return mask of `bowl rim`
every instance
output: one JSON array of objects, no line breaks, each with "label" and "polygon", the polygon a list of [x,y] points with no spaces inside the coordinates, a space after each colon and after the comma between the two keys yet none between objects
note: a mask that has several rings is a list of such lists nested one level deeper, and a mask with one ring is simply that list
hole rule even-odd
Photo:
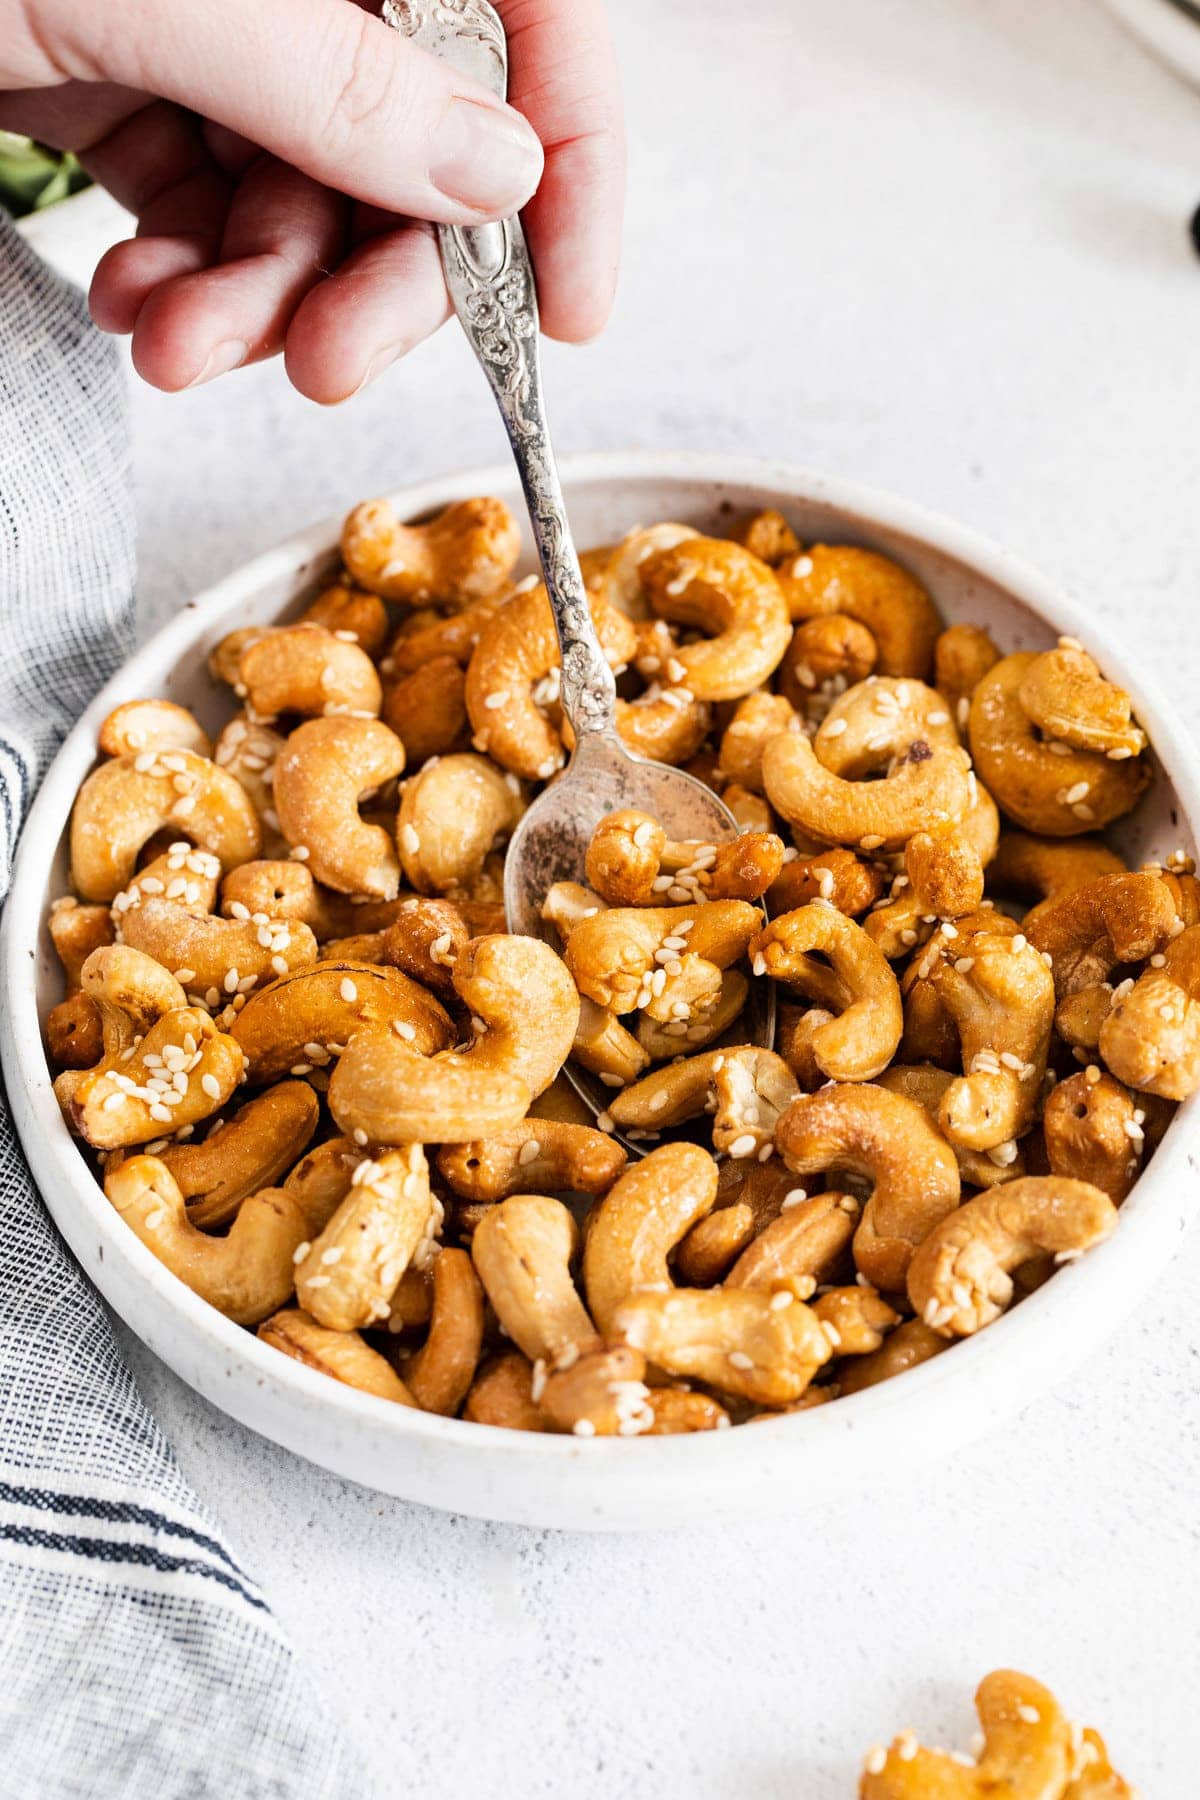
[{"label": "bowl rim", "polygon": [[[370,1426],[382,1454],[412,1443],[472,1450],[480,1461],[497,1458],[594,1470],[629,1455],[626,1442],[490,1428],[405,1407],[356,1390],[287,1358],[212,1308],[167,1270],[114,1213],[63,1122],[50,1083],[30,965],[31,948],[49,902],[47,871],[84,769],[94,760],[96,727],[117,702],[141,692],[137,678],[144,664],[171,664],[244,593],[319,565],[336,546],[341,514],[307,527],[235,568],[181,607],[179,614],[147,639],[96,695],[60,746],[24,823],[0,933],[0,993],[8,1022],[0,1052],[21,1140],[42,1194],[62,1183],[73,1189],[106,1251],[173,1308],[181,1330],[198,1334],[209,1350],[247,1365],[259,1390],[287,1394],[329,1416]],[[878,1431],[881,1441],[912,1417],[935,1421],[943,1392],[976,1385],[983,1413],[987,1390],[1022,1385],[1030,1398],[1064,1374],[1128,1313],[1168,1258],[1187,1218],[1181,1197],[1195,1161],[1188,1148],[1192,1100],[1181,1106],[1151,1164],[1122,1206],[1121,1231],[983,1331],[903,1377],[809,1412],[756,1422],[755,1441],[814,1459],[837,1458],[839,1444]],[[862,519],[864,525],[902,533],[984,575],[1054,630],[1081,637],[1107,666],[1118,668],[1179,802],[1181,833],[1200,830],[1200,755],[1170,704],[1083,609],[1028,564],[974,530],[888,492],[779,461],[706,452],[643,451],[590,453],[562,460],[563,485],[669,481],[702,484],[716,499],[723,487],[757,488],[765,504],[824,504]],[[642,1485],[667,1472],[693,1478],[717,1457],[731,1464],[740,1453],[724,1432],[643,1439],[629,1470]],[[494,464],[405,486],[388,496],[408,519],[479,492],[515,493],[512,465]]]}]

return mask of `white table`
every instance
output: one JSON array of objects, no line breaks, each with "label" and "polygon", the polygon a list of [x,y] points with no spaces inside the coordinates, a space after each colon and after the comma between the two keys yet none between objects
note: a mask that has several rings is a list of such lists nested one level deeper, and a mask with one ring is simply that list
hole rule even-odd
[{"label": "white table", "polygon": [[[595,348],[549,351],[549,393],[562,446],[682,445],[784,456],[905,491],[1002,539],[1089,600],[1184,707],[1194,702],[1200,659],[1195,577],[1200,564],[1200,272],[1183,225],[1200,192],[1200,107],[1088,0],[753,0],[615,0],[633,138],[627,263],[614,326]],[[1147,1800],[1186,1800],[1197,1792],[1198,1482],[1200,1233],[1191,1235],[1159,1293],[1082,1373],[1019,1420],[909,1482],[881,1467],[876,1488],[830,1517],[804,1513],[727,1532],[588,1539],[522,1531],[424,1512],[343,1483],[252,1436],[199,1400],[128,1339],[147,1398],[325,1692],[383,1771],[382,1792],[431,1795],[758,1796],[846,1800],[865,1747],[907,1723],[963,1746],[975,1680],[994,1665],[1024,1666],[1105,1731]],[[270,366],[183,398],[135,394],[145,626],[243,558],[304,523],[409,478],[501,456],[502,435],[464,345],[448,331],[354,404],[325,414],[297,398]]]}]

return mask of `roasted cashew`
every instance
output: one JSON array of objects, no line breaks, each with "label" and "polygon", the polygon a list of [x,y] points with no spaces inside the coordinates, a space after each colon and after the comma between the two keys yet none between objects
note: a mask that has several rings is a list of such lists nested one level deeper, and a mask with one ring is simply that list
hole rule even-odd
[{"label": "roasted cashew", "polygon": [[410,767],[419,768],[428,758],[466,749],[469,742],[470,728],[465,701],[465,671],[454,658],[442,655],[385,687],[381,717],[403,742]]},{"label": "roasted cashew", "polygon": [[92,1068],[103,1058],[103,1026],[99,1010],[92,998],[76,990],[50,1010],[45,1023],[46,1044],[52,1061],[64,1071],[78,1071]]},{"label": "roasted cashew", "polygon": [[897,1326],[888,1336],[880,1348],[871,1354],[856,1358],[838,1370],[838,1384],[841,1395],[846,1396],[879,1384],[927,1361],[949,1348],[948,1340],[933,1331],[919,1319],[909,1319]]},{"label": "roasted cashew", "polygon": [[607,1134],[588,1126],[529,1117],[515,1126],[495,1131],[486,1139],[440,1148],[436,1160],[437,1171],[459,1196],[469,1200],[494,1202],[520,1191],[574,1192],[601,1195],[608,1190],[627,1165],[627,1153]]},{"label": "roasted cashew", "polygon": [[353,509],[343,525],[341,544],[343,559],[352,578],[371,592],[412,605],[432,599],[462,605],[497,595],[508,583],[520,553],[520,531],[509,509],[498,498],[478,497],[454,503],[425,524],[400,524],[390,503],[382,499],[364,502]]},{"label": "roasted cashew", "polygon": [[399,1360],[404,1379],[417,1404],[426,1411],[453,1417],[468,1394],[478,1365],[484,1330],[483,1291],[467,1251],[448,1247],[439,1253],[432,1267],[433,1292],[432,1311],[427,1336],[421,1348]]},{"label": "roasted cashew", "polygon": [[778,1122],[776,1145],[787,1166],[798,1176],[842,1170],[870,1180],[873,1186],[853,1242],[858,1270],[878,1289],[886,1293],[902,1292],[912,1254],[934,1226],[958,1206],[961,1182],[953,1151],[916,1102],[877,1086],[847,1083],[798,1098]]},{"label": "roasted cashew", "polygon": [[[637,1027],[637,1042],[652,1062],[705,1048],[731,1029],[743,1012],[749,989],[748,979],[737,969],[728,969],[721,973],[719,987],[711,992],[707,985],[712,966],[700,958],[684,954],[679,975],[669,975],[660,997],[648,1000]],[[664,1003],[672,1016],[660,1020],[655,1014],[664,1010]],[[702,986],[704,994],[690,997]]]},{"label": "roasted cashew", "polygon": [[356,1389],[402,1405],[413,1406],[416,1401],[385,1358],[372,1348],[355,1332],[332,1331],[320,1325],[301,1309],[286,1307],[260,1325],[257,1334],[262,1341],[304,1365]]},{"label": "roasted cashew", "polygon": [[167,828],[215,855],[226,869],[257,856],[260,844],[259,820],[245,791],[232,775],[207,759],[185,749],[120,756],[101,764],[83,783],[73,809],[70,832],[72,883],[84,900],[111,901],[134,878],[140,850],[159,831]]},{"label": "roasted cashew", "polygon": [[[322,1231],[350,1190],[353,1172],[367,1157],[367,1151],[346,1137],[335,1137],[316,1146],[295,1164],[283,1185],[297,1200],[306,1216],[310,1241]],[[279,1090],[273,1087],[264,1098]]]},{"label": "roasted cashew", "polygon": [[701,1219],[680,1240],[675,1256],[675,1266],[684,1284],[691,1286],[708,1286],[722,1279],[755,1235],[778,1216],[785,1198],[793,1188],[793,1176],[775,1158],[766,1163],[742,1159],[725,1161],[719,1166],[717,1196],[713,1211]]},{"label": "roasted cashew", "polygon": [[883,877],[878,867],[843,848],[833,848],[812,855],[795,857],[785,863],[766,896],[772,916],[778,916],[815,900],[826,900],[847,917],[858,918],[876,903],[883,891]]},{"label": "roasted cashew", "polygon": [[[560,666],[560,653],[546,590],[540,585],[515,596],[485,624],[467,668],[465,699],[475,737],[475,748],[488,753],[505,769],[525,779],[548,779],[565,761],[558,729],[539,707],[540,688]],[[590,607],[606,658],[614,667],[629,663],[636,647],[636,630],[624,614],[594,595]]]},{"label": "roasted cashew", "polygon": [[470,1045],[431,1056],[383,1026],[358,1031],[351,1039],[329,1085],[329,1103],[337,1124],[352,1134],[364,1133],[367,1142],[470,1142],[486,1132],[521,1121],[532,1098],[548,1087],[570,1054],[579,1014],[579,998],[559,958],[540,940],[510,935],[474,939],[455,963],[454,986],[462,1002],[483,1027]]},{"label": "roasted cashew", "polygon": [[1004,657],[981,679],[972,698],[969,725],[970,750],[979,775],[1004,811],[1019,825],[1032,832],[1061,837],[1074,836],[1100,828],[1132,809],[1151,776],[1143,757],[1112,760],[1105,755],[1042,738],[1021,703],[1020,690],[1037,654],[1023,651]]},{"label": "roasted cashew", "polygon": [[761,921],[759,910],[745,901],[715,901],[698,906],[615,908],[579,920],[566,942],[564,959],[581,994],[619,1014],[633,1011],[651,998],[657,969],[666,969],[671,959],[686,950],[723,969],[741,958]]},{"label": "roasted cashew", "polygon": [[733,838],[713,844],[669,841],[659,821],[632,808],[607,814],[596,827],[588,847],[585,869],[590,886],[609,906],[652,906],[664,899],[683,902],[706,894],[710,899],[758,899],[779,875],[785,850],[781,840],[774,835],[742,832]]},{"label": "roasted cashew", "polygon": [[943,696],[958,727],[965,731],[969,715],[970,700],[979,683],[1000,658],[1000,653],[985,629],[964,623],[951,626],[941,633],[935,643],[933,684]]},{"label": "roasted cashew", "polygon": [[713,1114],[713,1148],[736,1159],[759,1155],[773,1143],[776,1121],[798,1092],[796,1080],[782,1058],[767,1049],[743,1046],[691,1056],[650,1073],[615,1097],[609,1109],[612,1119],[621,1127],[661,1130],[709,1112]]},{"label": "roasted cashew", "polygon": [[354,933],[383,931],[400,916],[412,897],[404,896],[388,901],[354,899],[320,886],[305,863],[287,860],[263,860],[250,862],[230,871],[221,885],[221,910],[226,916],[251,918],[261,913],[271,920],[293,921],[306,924],[321,943]]},{"label": "roasted cashew", "polygon": [[453,993],[453,969],[458,957],[466,949],[471,933],[458,907],[443,899],[415,898],[404,901],[394,922],[380,933],[372,960],[398,969],[447,1000]]},{"label": "roasted cashew", "polygon": [[846,614],[864,624],[876,639],[879,675],[927,679],[941,622],[928,593],[916,579],[892,559],[859,547],[814,544],[780,568],[780,580],[793,622],[833,613]]},{"label": "roasted cashew", "polygon": [[376,719],[327,718],[310,720],[293,731],[276,762],[274,793],[282,831],[297,859],[308,863],[314,878],[339,891],[387,900],[397,896],[400,865],[387,831],[361,820],[358,809],[363,796],[397,777],[404,767],[404,747],[394,733]]},{"label": "roasted cashew", "polygon": [[797,722],[795,708],[783,695],[761,690],[750,694],[739,702],[721,737],[719,767],[723,775],[757,794],[763,794],[762,755],[766,743],[779,733],[793,728]]},{"label": "roasted cashew", "polygon": [[1126,872],[1126,864],[1101,838],[1079,837],[1068,839],[1042,837],[1022,831],[1002,832],[995,856],[989,867],[989,883],[996,892],[1037,902],[1086,885],[1100,876]]},{"label": "roasted cashew", "polygon": [[314,964],[318,953],[316,938],[306,925],[270,918],[263,914],[247,919],[198,916],[173,900],[150,897],[121,915],[121,941],[151,956],[164,967],[178,966],[175,972],[193,1002],[214,1011],[266,982]]},{"label": "roasted cashew", "polygon": [[387,609],[378,597],[344,582],[337,582],[322,591],[303,613],[304,621],[322,626],[343,640],[357,643],[373,661],[381,655],[386,643],[389,623]]},{"label": "roasted cashew", "polygon": [[420,894],[443,893],[471,888],[491,850],[511,833],[524,810],[518,784],[480,755],[464,754],[440,757],[404,784],[397,826],[397,838],[405,878]]},{"label": "roasted cashew", "polygon": [[805,1006],[780,1000],[777,1009],[776,1048],[796,1077],[802,1090],[812,1091],[824,1084],[827,1079],[815,1056],[815,1043],[818,1033],[836,1017],[835,1013],[820,1006]]},{"label": "roasted cashew", "polygon": [[1086,1182],[1053,1175],[1029,1178],[974,1196],[933,1226],[912,1257],[907,1279],[908,1296],[916,1312],[930,1328],[947,1336],[968,1336],[992,1322],[1008,1307],[1013,1295],[1011,1271],[1036,1258],[1052,1255],[1058,1261],[1071,1260],[1106,1239],[1116,1227],[1117,1211],[1106,1193]]},{"label": "roasted cashew", "polygon": [[98,732],[98,748],[104,754],[116,757],[183,749],[209,759],[212,755],[212,742],[202,726],[186,708],[164,699],[147,699],[123,703],[105,718]]},{"label": "roasted cashew", "polygon": [[[571,1050],[572,1059],[613,1087],[622,1086],[636,1078],[651,1060],[651,1052],[608,1011],[585,997],[581,997],[579,1019]],[[678,1040],[673,1037],[670,1041],[674,1047]],[[677,1053],[673,1047],[669,1054]]]},{"label": "roasted cashew", "polygon": [[[170,1144],[155,1152],[183,1193],[190,1223],[207,1230],[224,1226],[234,1217],[241,1202],[251,1194],[272,1186],[293,1165],[314,1134],[320,1109],[311,1088],[301,1081],[284,1081],[243,1105],[227,1122],[215,1121],[202,1141]],[[126,1158],[126,1152],[116,1151],[106,1161],[106,1172],[116,1169]]]},{"label": "roasted cashew", "polygon": [[1051,1692],[1031,1677],[1000,1669],[985,1677],[977,1690],[976,1703],[985,1742],[978,1762],[920,1746],[911,1730],[900,1735],[886,1751],[881,1745],[868,1753],[859,1789],[861,1800],[973,1800],[1075,1800],[1076,1791],[1072,1781],[1079,1760],[1072,1739],[1072,1728]]},{"label": "roasted cashew", "polygon": [[785,1287],[771,1293],[727,1287],[723,1289],[674,1289],[667,1293],[642,1291],[631,1295],[615,1310],[613,1330],[654,1364],[673,1374],[703,1380],[722,1391],[766,1407],[785,1407],[801,1398],[815,1374],[830,1357],[829,1341],[815,1315]]},{"label": "roasted cashew", "polygon": [[1094,660],[1073,641],[1060,639],[1058,647],[1034,657],[1019,686],[1019,702],[1032,723],[1050,740],[1064,742],[1078,749],[1101,753],[1115,762],[1137,756],[1146,748],[1146,734],[1133,723],[1130,696],[1103,678]]},{"label": "roasted cashew", "polygon": [[1043,958],[1022,934],[978,932],[962,945],[958,957],[943,949],[934,956],[930,978],[937,997],[957,1029],[964,1075],[947,1089],[939,1108],[939,1125],[952,1144],[979,1151],[993,1151],[996,1160],[1015,1154],[1015,1142],[1031,1125],[1039,1108],[1054,1018],[1054,984]]},{"label": "roasted cashew", "polygon": [[676,1435],[698,1431],[727,1428],[732,1422],[726,1410],[711,1396],[694,1391],[687,1387],[655,1386],[648,1391],[645,1403],[653,1417],[653,1423],[646,1428],[644,1435],[651,1436]]},{"label": "roasted cashew", "polygon": [[543,1432],[551,1429],[550,1421],[532,1398],[533,1366],[529,1359],[517,1352],[511,1352],[493,1359],[482,1367],[471,1386],[463,1408],[463,1418],[472,1422],[510,1429]]},{"label": "roasted cashew", "polygon": [[899,1323],[900,1317],[872,1288],[857,1285],[828,1288],[813,1301],[812,1310],[825,1329],[833,1350],[837,1356],[855,1356],[872,1354],[880,1348],[888,1331]]},{"label": "roasted cashew", "polygon": [[[642,758],[678,765],[685,763],[700,749],[708,735],[712,721],[712,707],[683,686],[664,685],[655,679],[640,693],[630,700],[618,695],[615,712],[615,727],[626,748]],[[568,749],[574,748],[574,732],[565,718],[561,728],[562,741]]]},{"label": "roasted cashew", "polygon": [[784,1286],[804,1297],[833,1274],[854,1234],[862,1208],[853,1197],[832,1190],[810,1198],[800,1189],[794,1188],[784,1194],[779,1214],[761,1230],[739,1257],[726,1277],[726,1287],[772,1291]]},{"label": "roasted cashew", "polygon": [[507,601],[474,602],[460,611],[443,616],[435,612],[413,613],[403,620],[380,666],[381,674],[389,679],[414,673],[441,657],[450,657],[465,671],[484,628]]},{"label": "roasted cashew", "polygon": [[769,742],[763,754],[763,775],[767,798],[784,819],[819,843],[853,845],[865,850],[886,852],[902,848],[915,831],[959,823],[972,803],[970,772],[965,751],[945,745],[932,749],[922,738],[914,741],[880,781],[852,781],[833,775],[819,762],[809,740],[800,733],[784,733]]},{"label": "roasted cashew", "polygon": [[474,1233],[470,1255],[505,1333],[533,1361],[556,1365],[560,1359],[595,1349],[600,1340],[572,1279],[569,1267],[577,1245],[577,1228],[570,1212],[559,1200],[536,1194],[519,1194],[496,1204],[482,1217]]},{"label": "roasted cashew", "polygon": [[[946,1093],[958,1078],[953,1072],[929,1062],[914,1064],[894,1064],[877,1078],[877,1084],[920,1104],[934,1125],[939,1128],[940,1107]],[[986,1153],[951,1143],[963,1183],[973,1187],[992,1187],[1024,1177],[1028,1172],[1020,1143],[1014,1146],[1016,1152],[1011,1161],[996,1162]]]},{"label": "roasted cashew", "polygon": [[269,859],[287,855],[288,847],[279,826],[273,790],[275,762],[287,739],[270,726],[242,714],[229,721],[218,738],[213,753],[214,761],[239,782],[249,797],[259,821],[261,836],[260,855]]},{"label": "roasted cashew", "polygon": [[844,614],[834,613],[800,622],[795,628],[792,641],[776,675],[780,694],[808,718],[819,717],[825,705],[847,689],[864,680],[877,668],[878,648],[874,635],[860,622]]},{"label": "roasted cashew", "polygon": [[765,508],[749,516],[728,534],[733,541],[741,544],[761,560],[773,566],[800,552],[801,544],[795,533],[782,514],[775,509]]},{"label": "roasted cashew", "polygon": [[1117,965],[1141,962],[1161,950],[1181,928],[1175,901],[1166,883],[1150,871],[1102,875],[1082,886],[1065,891],[1033,907],[1022,922],[1022,930],[1051,966],[1056,996],[1060,1000],[1106,982]]},{"label": "roasted cashew", "polygon": [[255,718],[266,721],[286,712],[314,718],[341,713],[357,717],[378,717],[383,696],[377,672],[368,654],[357,644],[315,623],[306,622],[276,628],[257,636],[239,658],[237,692],[244,696]]},{"label": "roasted cashew", "polygon": [[409,1263],[423,1268],[437,1253],[436,1237],[444,1218],[440,1202],[431,1194],[426,1159],[421,1145],[413,1143],[358,1164],[351,1174],[349,1191],[319,1235],[306,1245],[295,1271],[296,1293],[301,1305],[320,1323],[334,1330],[356,1330],[389,1318],[392,1297]]},{"label": "roasted cashew", "polygon": [[885,957],[892,961],[905,956],[913,947],[926,941],[939,920],[955,920],[979,909],[984,895],[984,868],[979,853],[969,838],[966,820],[958,828],[915,833],[905,848],[904,877],[893,883],[892,896],[864,921],[864,929]]},{"label": "roasted cashew", "polygon": [[599,591],[605,600],[635,621],[645,621],[649,615],[649,606],[643,582],[643,565],[656,552],[699,537],[694,528],[667,521],[632,530],[613,548],[597,553],[596,569],[584,572],[591,592]]},{"label": "roasted cashew", "polygon": [[683,672],[679,684],[695,698],[706,701],[735,700],[761,686],[777,668],[792,636],[786,602],[774,572],[745,549],[726,540],[697,537],[655,553],[642,564],[643,582],[655,615],[708,634],[704,641],[680,646],[675,657]]},{"label": "roasted cashew", "polygon": [[189,1221],[182,1192],[166,1167],[157,1157],[139,1154],[105,1176],[105,1190],[110,1202],[147,1248],[190,1289],[239,1325],[255,1325],[284,1304],[293,1291],[293,1255],[303,1240],[307,1223],[297,1202],[282,1189],[267,1189],[244,1199],[226,1237],[209,1237]]},{"label": "roasted cashew", "polygon": [[1092,1183],[1119,1205],[1129,1192],[1139,1172],[1139,1159],[1144,1146],[1144,1110],[1137,1107],[1129,1091],[1094,1065],[1057,1084],[1046,1100],[1042,1122],[1046,1153],[1051,1173]]},{"label": "roasted cashew", "polygon": [[1189,927],[1173,939],[1162,953],[1162,965],[1146,968],[1130,991],[1115,1001],[1099,1032],[1099,1051],[1113,1075],[1128,1086],[1172,1100],[1186,1099],[1200,1084],[1200,926]]},{"label": "roasted cashew", "polygon": [[81,986],[82,967],[93,950],[114,944],[115,938],[110,909],[103,905],[81,905],[77,899],[68,895],[53,901],[49,912],[48,931],[63,969],[65,990],[68,996],[78,992]]},{"label": "roasted cashew", "polygon": [[899,985],[887,962],[862,929],[827,902],[818,901],[777,918],[755,937],[749,949],[755,970],[820,1000],[828,993],[828,979],[814,979],[816,967],[827,977],[825,965],[814,965],[813,952],[826,957],[846,997],[835,1019],[823,1025],[812,1040],[812,1052],[819,1066],[832,1080],[868,1081],[885,1068],[895,1054],[904,1027]]},{"label": "roasted cashew", "polygon": [[666,1291],[672,1287],[667,1257],[694,1224],[710,1212],[717,1194],[718,1172],[711,1155],[694,1144],[676,1143],[663,1146],[628,1168],[589,1215],[583,1262],[584,1286],[593,1318],[606,1337],[613,1333],[615,1315],[623,1300],[647,1291]]},{"label": "roasted cashew", "polygon": [[418,1055],[430,1055],[452,1043],[454,1028],[449,1016],[432,995],[396,969],[347,961],[319,963],[284,977],[252,994],[232,1026],[233,1035],[245,1053],[249,1080],[259,1086],[289,1073],[308,1075],[313,1068],[326,1069],[356,1033],[371,1027],[400,1032]]},{"label": "roasted cashew", "polygon": [[832,774],[851,780],[875,774],[919,742],[932,750],[959,748],[959,734],[940,693],[920,681],[873,677],[854,686],[832,704],[811,741],[818,761]]}]

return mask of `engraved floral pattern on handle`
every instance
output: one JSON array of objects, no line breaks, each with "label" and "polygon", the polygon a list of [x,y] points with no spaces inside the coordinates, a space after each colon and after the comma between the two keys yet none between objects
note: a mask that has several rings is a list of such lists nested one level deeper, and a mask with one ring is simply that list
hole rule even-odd
[{"label": "engraved floral pattern on handle", "polygon": [[[567,517],[545,413],[538,344],[538,308],[533,267],[518,218],[478,227],[439,226],[438,235],[444,272],[455,311],[495,394],[518,468],[543,569],[562,654],[562,705],[577,737],[613,730],[616,682],[599,643]],[[503,98],[507,89],[507,48],[501,23],[487,0],[385,0],[383,16],[387,23],[490,86]],[[489,58],[490,71],[480,69],[481,49]]]}]

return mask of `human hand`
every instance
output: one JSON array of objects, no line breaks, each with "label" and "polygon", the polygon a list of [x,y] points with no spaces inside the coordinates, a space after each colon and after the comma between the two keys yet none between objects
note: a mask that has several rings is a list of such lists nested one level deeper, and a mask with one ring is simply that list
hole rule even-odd
[{"label": "human hand", "polygon": [[421,51],[351,0],[126,0],[118,7],[64,0],[0,0],[0,126],[76,152],[85,168],[138,218],[138,235],[104,255],[90,289],[92,316],[105,331],[132,335],[133,362],[148,383],[175,392],[282,351],[289,377],[302,394],[327,404],[349,397],[442,323],[449,309],[430,221],[466,224],[508,215],[521,207],[538,274],[543,327],[552,337],[581,342],[603,327],[615,288],[623,192],[623,148],[614,58],[600,0],[498,0],[510,49],[510,106]]}]

